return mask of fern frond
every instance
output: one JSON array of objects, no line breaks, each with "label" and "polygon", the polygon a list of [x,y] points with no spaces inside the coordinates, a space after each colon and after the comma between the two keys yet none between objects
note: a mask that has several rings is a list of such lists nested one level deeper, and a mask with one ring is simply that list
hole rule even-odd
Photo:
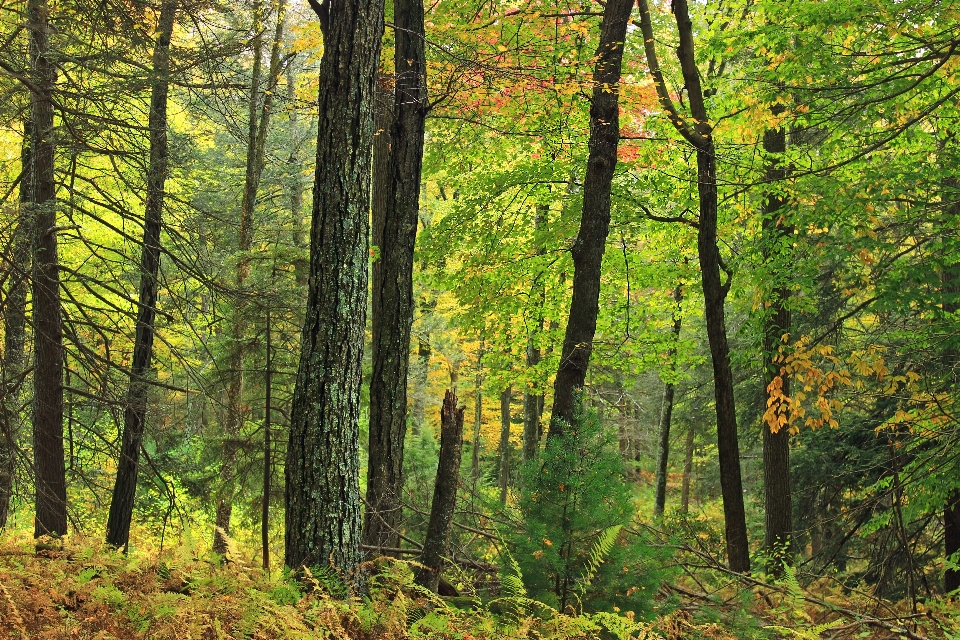
[{"label": "fern frond", "polygon": [[590,553],[590,557],[582,578],[580,582],[582,594],[590,585],[600,567],[612,549],[622,528],[622,525],[613,525],[602,532],[593,546]]}]

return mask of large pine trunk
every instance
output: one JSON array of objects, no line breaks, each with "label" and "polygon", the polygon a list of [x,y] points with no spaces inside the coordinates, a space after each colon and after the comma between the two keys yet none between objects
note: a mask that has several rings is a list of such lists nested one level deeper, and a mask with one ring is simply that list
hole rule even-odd
[{"label": "large pine trunk", "polygon": [[361,525],[359,482],[359,413],[368,272],[368,225],[375,86],[384,23],[383,0],[338,0],[327,18],[326,5],[316,5],[324,28],[325,45],[320,72],[318,144],[310,241],[311,253],[308,298],[301,343],[301,355],[293,398],[286,466],[285,564],[295,570],[305,566],[335,566],[353,586],[363,586],[359,572]]},{"label": "large pine trunk", "polygon": [[583,388],[596,330],[599,302],[601,267],[611,215],[611,185],[616,165],[619,140],[619,90],[623,49],[627,26],[633,6],[633,0],[608,0],[603,13],[600,42],[597,50],[590,115],[589,152],[583,190],[583,205],[579,232],[571,251],[574,264],[573,291],[558,371],[554,385],[554,402],[548,437],[562,434],[574,417],[575,392]]},{"label": "large pine trunk", "polygon": [[34,337],[34,388],[33,421],[36,498],[35,536],[48,535],[60,536],[67,532],[67,515],[63,428],[63,332],[61,316],[59,269],[57,247],[56,209],[54,108],[52,94],[56,77],[55,63],[49,59],[49,7],[46,0],[28,0],[28,16],[32,79],[31,96],[31,110],[34,129],[33,151],[34,211],[34,231],[32,247],[34,257],[32,289]]},{"label": "large pine trunk", "polygon": [[253,65],[248,103],[248,133],[244,188],[242,196],[238,246],[239,258],[235,274],[236,302],[231,330],[224,440],[221,462],[219,494],[217,504],[213,550],[221,554],[226,553],[232,513],[232,499],[236,474],[238,441],[245,418],[243,401],[244,385],[244,368],[249,308],[245,287],[250,274],[250,251],[252,247],[254,226],[253,215],[257,202],[260,181],[265,165],[266,136],[269,129],[274,95],[281,70],[280,50],[284,25],[285,2],[281,0],[276,6],[276,23],[269,64],[266,87],[261,87],[262,23],[263,4],[259,1],[254,8]]},{"label": "large pine trunk", "polygon": [[363,543],[370,547],[398,548],[402,512],[403,456],[407,414],[407,380],[409,365],[411,328],[414,314],[413,281],[414,248],[419,214],[419,199],[427,103],[423,0],[395,0],[395,91],[384,214],[376,242],[379,249],[379,258],[374,264],[372,296],[372,372],[370,387],[370,422],[368,447],[367,510],[364,522]]},{"label": "large pine trunk", "polygon": [[125,409],[121,448],[107,525],[106,542],[116,547],[126,547],[129,537],[139,469],[139,454],[145,428],[149,385],[147,380],[152,362],[159,269],[160,263],[162,218],[168,162],[167,119],[169,51],[178,0],[166,0],[161,7],[158,35],[153,54],[153,80],[149,115],[150,149],[143,231],[137,323],[130,379]]},{"label": "large pine trunk", "polygon": [[10,270],[6,299],[3,306],[4,339],[3,376],[1,393],[0,416],[0,530],[6,527],[13,493],[16,468],[16,452],[19,440],[22,378],[25,365],[26,321],[27,290],[29,285],[28,271],[31,264],[30,248],[33,225],[31,205],[34,194],[32,174],[32,146],[33,130],[32,123],[28,117],[24,122],[24,132],[21,153],[21,178],[19,194],[19,213],[10,247]]},{"label": "large pine trunk", "polygon": [[[792,513],[789,446],[789,428],[781,428],[774,432],[769,424],[763,424],[763,464],[765,504],[765,535],[764,546],[771,561],[768,570],[778,576],[782,571],[782,562],[789,559],[792,531]],[[774,360],[783,335],[791,331],[791,315],[786,303],[790,293],[780,273],[774,273],[776,285],[771,292],[767,317],[764,324],[763,349],[763,379],[766,390],[780,371]],[[764,202],[762,226],[767,264],[784,264],[782,254],[792,236],[792,231],[780,219],[785,200],[777,195],[769,195]],[[776,185],[786,177],[786,171],[777,155],[786,152],[786,134],[784,128],[766,130],[763,142],[765,152],[771,155],[766,173],[767,182]],[[789,379],[783,378],[782,392],[789,396]],[[768,398],[769,390],[763,397]]]},{"label": "large pine trunk", "polygon": [[444,564],[444,559],[448,556],[459,481],[459,470],[462,453],[464,409],[457,407],[457,397],[453,391],[447,390],[441,411],[441,432],[440,455],[427,534],[419,562],[424,566],[416,568],[415,579],[416,583],[434,592],[437,591]]}]

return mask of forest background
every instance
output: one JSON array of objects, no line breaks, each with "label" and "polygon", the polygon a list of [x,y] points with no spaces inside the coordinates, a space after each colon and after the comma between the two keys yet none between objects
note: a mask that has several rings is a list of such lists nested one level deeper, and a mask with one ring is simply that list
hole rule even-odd
[{"label": "forest background", "polygon": [[[867,594],[848,633],[912,624],[960,585],[960,485],[956,386],[960,347],[959,4],[952,0],[641,2],[524,3],[398,0],[385,8],[382,54],[360,102],[324,103],[323,60],[352,31],[381,47],[370,6],[358,1],[310,6],[288,0],[120,2],[7,0],[0,4],[0,283],[4,340],[0,370],[0,527],[12,545],[25,536],[68,532],[148,555],[186,537],[191,554],[243,557],[275,573],[292,564],[289,531],[292,477],[307,492],[318,487],[286,467],[309,412],[297,398],[306,329],[323,301],[318,215],[331,197],[321,184],[324,135],[348,128],[342,105],[369,119],[371,153],[351,168],[372,184],[370,241],[365,196],[351,265],[364,273],[343,330],[342,370],[357,379],[340,418],[345,474],[358,484],[343,509],[365,528],[335,550],[340,569],[376,554],[418,559],[428,533],[445,389],[453,389],[465,407],[463,462],[447,566],[449,586],[483,597],[519,589],[562,614],[630,611],[630,624],[731,589],[730,575],[754,575],[745,589],[823,589],[831,597]],[[791,625],[832,624],[844,616],[804,619],[796,600],[773,603],[768,610],[799,616]],[[933,638],[957,631],[948,610],[928,615]],[[901,602],[889,621],[869,607]],[[601,514],[581,506],[617,503]]]}]

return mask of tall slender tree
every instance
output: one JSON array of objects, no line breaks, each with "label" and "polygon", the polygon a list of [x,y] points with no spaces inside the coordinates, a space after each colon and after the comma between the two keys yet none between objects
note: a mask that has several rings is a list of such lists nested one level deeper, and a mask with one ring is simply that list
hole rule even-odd
[{"label": "tall slender tree", "polygon": [[[770,128],[764,134],[763,143],[764,151],[768,154],[766,178],[773,191],[764,200],[762,214],[762,225],[765,259],[774,271],[770,274],[775,284],[771,290],[764,327],[763,344],[763,383],[767,390],[779,373],[774,360],[783,336],[791,332],[791,314],[787,302],[790,291],[785,281],[786,276],[777,265],[786,265],[785,254],[794,233],[784,218],[785,201],[781,194],[782,181],[787,176],[782,157],[786,150],[786,131],[782,128]],[[788,560],[793,526],[790,475],[789,429],[763,423],[763,462],[765,509],[765,535],[764,546],[771,560],[769,570],[776,574],[783,571],[783,561]],[[782,393],[789,396],[789,378],[782,377]],[[782,105],[773,109],[775,117],[784,111]]]},{"label": "tall slender tree", "polygon": [[133,356],[124,419],[121,449],[107,524],[106,542],[116,547],[127,547],[138,478],[140,449],[145,430],[149,387],[148,377],[152,361],[161,249],[161,236],[166,179],[168,174],[167,106],[168,102],[170,58],[169,54],[178,0],[164,0],[160,9],[157,38],[153,53],[152,86],[148,121],[150,145],[140,270],[139,296]]},{"label": "tall slender tree", "polygon": [[293,569],[317,565],[337,567],[354,586],[363,584],[359,573],[361,528],[359,482],[359,412],[367,286],[368,225],[375,88],[384,23],[383,0],[342,0],[331,6],[311,1],[324,33],[324,50],[320,72],[318,139],[310,245],[310,273],[307,306],[301,340],[301,354],[293,400],[286,464],[285,564]]},{"label": "tall slender tree", "polygon": [[274,5],[275,27],[265,88],[261,86],[263,2],[257,2],[254,7],[253,63],[248,104],[248,122],[245,179],[241,204],[240,221],[237,248],[240,255],[236,266],[235,283],[237,302],[231,326],[224,440],[220,476],[220,493],[217,503],[214,551],[223,555],[226,551],[232,513],[232,502],[237,463],[237,446],[245,415],[243,404],[244,378],[244,359],[246,354],[247,300],[249,293],[245,290],[250,274],[250,251],[253,244],[254,224],[253,215],[257,202],[260,182],[265,165],[266,149],[266,138],[270,125],[274,95],[281,71],[280,49],[282,42],[285,17],[285,0],[277,0]]},{"label": "tall slender tree", "polygon": [[675,16],[679,39],[677,54],[686,91],[689,98],[690,116],[681,115],[671,97],[658,61],[652,22],[647,0],[638,0],[646,58],[661,106],[678,132],[695,150],[697,161],[697,184],[699,199],[698,244],[707,331],[713,365],[721,486],[724,507],[727,553],[730,569],[740,572],[749,571],[750,563],[742,485],[732,372],[726,330],[724,303],[730,287],[731,275],[728,271],[726,281],[720,276],[724,269],[717,240],[718,208],[716,150],[695,55],[693,26],[686,0],[674,0],[671,6]]},{"label": "tall slender tree", "polygon": [[3,309],[4,337],[3,380],[0,430],[0,530],[6,527],[14,487],[17,445],[21,425],[20,410],[20,393],[26,361],[25,347],[26,341],[26,310],[31,254],[30,248],[33,222],[30,206],[34,196],[32,164],[32,124],[28,116],[24,121],[24,131],[21,150],[21,180],[19,190],[18,216],[10,245],[10,273],[8,277],[8,287]]},{"label": "tall slender tree", "polygon": [[378,230],[379,257],[374,265],[372,293],[372,374],[370,386],[370,426],[369,430],[367,487],[363,542],[370,547],[398,547],[402,511],[403,455],[407,416],[407,381],[410,351],[410,337],[415,305],[413,290],[414,247],[418,223],[425,122],[429,107],[426,83],[425,33],[423,0],[394,0],[395,69],[394,113],[391,129],[386,201],[382,230]]},{"label": "tall slender tree", "polygon": [[634,0],[608,0],[603,12],[600,40],[596,56],[590,112],[589,152],[583,190],[583,203],[579,233],[571,249],[574,265],[573,291],[559,366],[554,385],[554,402],[548,437],[562,434],[574,417],[575,392],[583,387],[596,331],[599,303],[601,266],[611,217],[611,187],[617,160],[617,150],[620,138],[619,121],[619,94],[623,49]]},{"label": "tall slender tree", "polygon": [[52,58],[49,38],[52,31],[49,18],[51,8],[45,0],[27,0],[30,49],[31,91],[31,119],[33,124],[32,173],[34,196],[31,209],[34,213],[32,298],[34,337],[34,384],[33,427],[36,504],[35,536],[47,535],[60,536],[67,532],[67,506],[63,428],[63,331],[61,315],[59,265],[57,246],[57,211],[55,169],[54,86],[57,74],[56,63]]},{"label": "tall slender tree", "polygon": [[[666,497],[667,473],[670,438],[670,431],[674,406],[675,382],[671,379],[664,384],[664,389],[659,420],[658,451],[655,486],[654,516],[660,516],[664,512]],[[672,329],[673,341],[669,351],[669,355],[671,362],[671,376],[676,368],[674,363],[677,353],[677,343],[679,339],[682,323],[681,307],[683,296],[682,285],[678,285],[674,288],[673,295],[675,305],[673,313],[673,325]]]}]

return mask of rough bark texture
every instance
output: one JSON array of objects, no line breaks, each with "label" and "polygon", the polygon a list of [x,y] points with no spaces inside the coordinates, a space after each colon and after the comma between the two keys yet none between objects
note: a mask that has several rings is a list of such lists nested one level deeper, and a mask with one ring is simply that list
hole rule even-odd
[{"label": "rough bark texture", "polygon": [[499,446],[499,466],[498,481],[500,492],[500,502],[505,504],[508,490],[510,473],[510,457],[511,449],[510,444],[511,416],[512,386],[507,386],[501,394],[501,430]]},{"label": "rough bark texture", "polygon": [[147,380],[152,362],[160,255],[162,219],[168,163],[167,114],[169,51],[177,6],[177,0],[167,0],[162,4],[158,27],[158,35],[153,54],[153,78],[149,118],[150,144],[150,156],[147,179],[140,275],[138,310],[131,374],[126,402],[120,455],[107,524],[106,541],[111,545],[125,548],[128,542],[138,477],[140,448],[145,429],[149,385]]},{"label": "rough bark texture", "polygon": [[698,253],[701,272],[706,324],[713,365],[717,421],[718,449],[728,562],[732,571],[747,572],[750,565],[742,487],[732,373],[725,325],[724,304],[730,283],[721,280],[721,261],[717,239],[718,203],[715,149],[695,56],[692,24],[686,0],[675,0],[672,4],[679,35],[678,59],[689,98],[690,118],[682,116],[673,102],[658,62],[647,0],[638,0],[646,56],[660,104],[678,132],[696,151],[699,200]]},{"label": "rough bark texture", "polygon": [[235,274],[235,285],[238,296],[231,331],[225,423],[220,475],[220,490],[217,506],[213,550],[221,554],[226,553],[232,513],[232,500],[236,473],[238,440],[245,418],[243,403],[244,377],[244,361],[246,352],[247,306],[245,286],[250,272],[250,252],[253,240],[253,215],[257,202],[259,186],[265,163],[265,144],[271,118],[273,98],[280,72],[280,53],[284,24],[285,2],[281,0],[276,5],[276,23],[269,64],[266,87],[261,88],[262,22],[263,4],[259,1],[254,8],[253,65],[248,106],[248,132],[245,182],[241,204],[240,224],[237,249],[240,255]]},{"label": "rough bark texture", "polygon": [[453,391],[447,390],[441,411],[441,433],[440,454],[428,530],[419,562],[424,566],[416,569],[415,582],[433,592],[437,591],[445,559],[449,554],[450,540],[459,482],[459,470],[462,452],[464,413],[464,408],[457,408],[457,398]]},{"label": "rough bark texture", "polygon": [[[664,387],[659,424],[657,470],[656,468],[654,516],[659,516],[663,514],[665,506],[670,432],[674,404],[675,386],[674,382],[667,382]],[[674,312],[673,337],[674,342],[669,352],[671,362],[676,356],[677,351],[676,344],[680,335],[682,319],[680,307],[683,295],[681,286],[677,284],[672,295],[676,305]]]},{"label": "rough bark texture", "polygon": [[58,536],[66,533],[67,525],[63,427],[63,348],[58,266],[54,162],[55,150],[54,112],[52,93],[56,77],[55,63],[48,59],[50,26],[48,20],[49,9],[46,0],[28,0],[28,14],[32,80],[31,111],[34,128],[33,153],[33,168],[35,225],[32,248],[34,258],[32,288],[34,339],[34,399],[33,412],[34,462],[36,477],[36,507],[35,536],[47,534]]},{"label": "rough bark texture", "polygon": [[370,416],[367,487],[367,513],[364,523],[363,544],[372,547],[399,548],[399,532],[402,513],[403,455],[407,415],[407,381],[409,366],[411,328],[414,314],[413,279],[414,249],[418,221],[425,120],[428,111],[424,30],[423,0],[395,0],[395,70],[394,115],[391,130],[387,191],[382,232],[378,241],[380,256],[374,264],[372,295],[372,374],[370,386]]},{"label": "rough bark texture", "polygon": [[318,143],[311,231],[311,258],[308,298],[297,379],[294,391],[286,466],[285,564],[292,568],[334,565],[355,587],[363,585],[359,573],[361,524],[359,484],[359,417],[367,286],[368,225],[375,83],[384,24],[383,0],[338,0],[327,19],[323,17],[325,45],[320,74]]},{"label": "rough bark texture", "polygon": [[573,418],[575,392],[583,387],[596,330],[599,302],[601,267],[610,220],[611,186],[616,164],[619,139],[619,88],[624,40],[634,0],[608,0],[603,13],[590,112],[589,152],[583,191],[583,204],[580,230],[571,250],[574,264],[573,292],[558,371],[554,385],[554,403],[548,437],[562,434]]},{"label": "rough bark texture", "polygon": [[[765,535],[764,546],[771,560],[767,570],[777,575],[783,572],[783,561],[789,560],[792,531],[792,513],[789,444],[789,429],[781,428],[775,434],[765,422],[762,426],[765,509]],[[789,296],[789,288],[783,284],[785,278],[775,272],[775,279],[779,284],[771,291],[769,313],[764,325],[763,361],[764,383],[765,390],[779,373],[779,366],[772,361],[780,345],[782,336],[791,331],[791,315],[786,303]],[[769,195],[764,203],[762,225],[767,263],[784,264],[781,254],[792,237],[792,231],[780,218],[785,199],[777,195]],[[785,178],[787,172],[776,155],[786,152],[786,132],[783,128],[766,130],[763,142],[765,151],[771,155],[765,179],[770,183],[777,183]],[[789,379],[784,378],[782,392],[789,396]]]},{"label": "rough bark texture", "polygon": [[32,174],[32,148],[33,128],[29,117],[24,123],[24,134],[21,152],[21,178],[19,194],[19,214],[10,249],[8,287],[3,307],[4,336],[2,398],[0,429],[0,530],[6,527],[13,492],[16,468],[16,453],[21,423],[20,419],[22,375],[25,366],[26,320],[27,291],[29,284],[28,271],[31,264],[31,243],[33,224],[31,206],[34,193]]},{"label": "rough bark texture", "polygon": [[[945,555],[949,556],[960,551],[960,491],[954,490],[949,494],[944,513],[944,537]],[[945,314],[956,314],[960,308],[960,263],[955,262],[944,269],[942,280],[942,289],[946,298],[942,306]],[[948,178],[943,181],[943,198],[945,218],[949,222],[946,228],[960,220],[960,179]],[[960,588],[960,571],[946,570],[944,576],[944,591],[949,592]],[[956,366],[956,360],[959,354],[953,349],[950,357],[952,366]]]},{"label": "rough bark texture", "polygon": [[[538,451],[541,432],[541,422],[544,400],[542,389],[538,391],[528,386],[524,389],[523,402],[524,409],[523,420],[523,461],[526,462],[535,458]],[[530,300],[535,306],[535,317],[531,319],[531,325],[528,333],[525,357],[528,372],[541,362],[542,354],[539,345],[539,336],[544,330],[543,306],[545,302],[545,290],[542,271],[536,275],[530,289]],[[545,249],[537,236],[546,223],[549,210],[548,205],[538,205],[535,211],[534,228],[537,255],[544,255]]]}]

